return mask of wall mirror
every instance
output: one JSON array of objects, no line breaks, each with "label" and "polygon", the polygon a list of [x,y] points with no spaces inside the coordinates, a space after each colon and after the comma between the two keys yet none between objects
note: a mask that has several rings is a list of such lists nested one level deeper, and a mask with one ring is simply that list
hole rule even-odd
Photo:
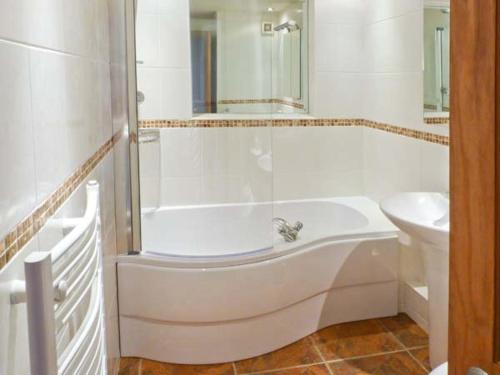
[{"label": "wall mirror", "polygon": [[448,118],[450,109],[450,1],[433,1],[429,0],[424,3],[424,97],[424,119],[439,118]]},{"label": "wall mirror", "polygon": [[308,64],[307,39],[307,0],[190,0],[190,7],[192,87],[193,101],[193,113],[197,115],[211,113],[300,113],[307,112],[307,68]]}]

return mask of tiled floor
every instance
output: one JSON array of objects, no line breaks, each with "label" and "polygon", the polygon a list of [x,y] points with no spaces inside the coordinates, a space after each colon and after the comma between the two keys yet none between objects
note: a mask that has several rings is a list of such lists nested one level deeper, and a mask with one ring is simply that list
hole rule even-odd
[{"label": "tiled floor", "polygon": [[175,365],[134,358],[122,358],[119,375],[244,375],[249,374],[272,375],[424,375],[429,372],[428,351],[428,338],[425,332],[406,315],[401,314],[396,317],[335,325],[324,329],[302,340],[274,352],[258,357],[231,363],[202,366]]}]

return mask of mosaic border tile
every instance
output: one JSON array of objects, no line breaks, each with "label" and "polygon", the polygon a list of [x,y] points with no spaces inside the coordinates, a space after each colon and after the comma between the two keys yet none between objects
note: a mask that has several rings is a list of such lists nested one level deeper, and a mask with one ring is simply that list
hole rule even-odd
[{"label": "mosaic border tile", "polygon": [[95,168],[113,148],[116,143],[120,140],[123,134],[123,129],[117,132],[98,149],[92,156],[73,172],[62,184],[26,218],[18,224],[2,239],[0,239],[0,270],[7,265],[10,261],[40,230],[45,225],[47,221],[64,203],[67,199],[90,174]]},{"label": "mosaic border tile", "polygon": [[280,119],[258,120],[221,119],[205,120],[199,120],[193,119],[191,120],[145,120],[139,122],[139,127],[144,129],[151,128],[223,128],[227,127],[231,128],[258,127],[309,127],[313,126],[317,127],[324,126],[360,126],[379,130],[399,135],[447,146],[449,145],[449,137],[428,132],[362,119]]},{"label": "mosaic border tile", "polygon": [[430,125],[448,125],[450,120],[449,117],[425,117],[424,119],[424,123]]},{"label": "mosaic border tile", "polygon": [[[14,227],[0,242],[0,270],[4,267],[40,230],[51,216],[60,208],[65,201],[89,175],[103,158],[109,153],[122,136],[124,131],[120,130],[107,141],[81,166],[54,192],[27,217]],[[363,119],[290,119],[248,120],[198,120],[148,120],[139,122],[140,128],[218,128],[273,127],[326,127],[333,126],[352,127],[361,126],[437,144],[449,146],[449,137],[432,133],[377,122]],[[138,137],[131,135],[131,143]]]},{"label": "mosaic border tile", "polygon": [[442,145],[449,146],[449,137],[428,132],[401,127],[396,126],[367,120],[364,120],[363,126],[399,135]]},{"label": "mosaic border tile", "polygon": [[220,100],[217,104],[224,105],[259,104],[280,104],[288,106],[299,109],[303,109],[305,108],[304,104],[290,100],[275,98],[268,99],[236,99]]}]

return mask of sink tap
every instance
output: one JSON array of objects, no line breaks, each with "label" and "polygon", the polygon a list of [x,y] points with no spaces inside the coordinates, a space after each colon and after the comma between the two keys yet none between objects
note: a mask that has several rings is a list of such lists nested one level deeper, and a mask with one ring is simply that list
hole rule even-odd
[{"label": "sink tap", "polygon": [[276,227],[279,234],[284,238],[286,242],[293,242],[298,239],[298,235],[300,231],[303,227],[303,223],[299,221],[292,225],[286,220],[278,217],[273,219],[273,222]]}]

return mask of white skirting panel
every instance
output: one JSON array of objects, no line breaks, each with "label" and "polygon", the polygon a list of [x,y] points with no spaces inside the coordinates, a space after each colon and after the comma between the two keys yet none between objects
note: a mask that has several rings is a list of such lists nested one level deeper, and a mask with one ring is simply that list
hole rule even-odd
[{"label": "white skirting panel", "polygon": [[320,329],[333,324],[396,315],[398,311],[397,297],[398,293],[398,281],[384,282],[332,289],[303,301],[274,312],[250,318],[212,323],[179,323],[158,321],[122,316],[120,322],[122,356],[140,357],[165,362],[187,364],[204,364],[226,362],[248,358],[264,354],[290,344]]}]

